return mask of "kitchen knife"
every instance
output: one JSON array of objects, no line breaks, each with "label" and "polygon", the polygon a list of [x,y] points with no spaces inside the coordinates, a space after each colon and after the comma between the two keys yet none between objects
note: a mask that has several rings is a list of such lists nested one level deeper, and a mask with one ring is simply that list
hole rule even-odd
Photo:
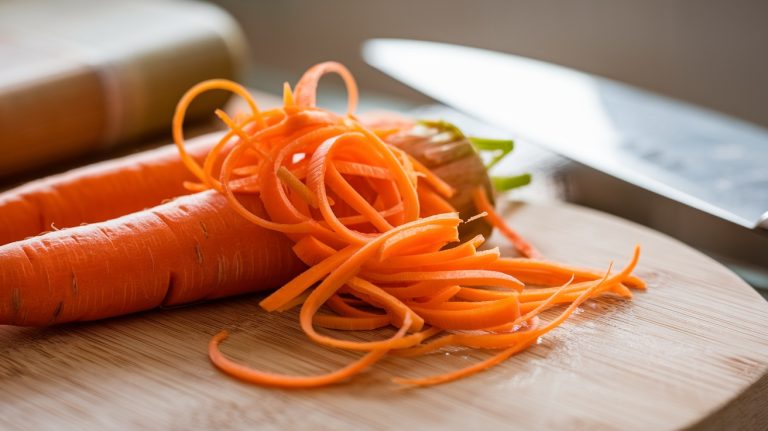
[{"label": "kitchen knife", "polygon": [[579,162],[639,186],[750,229],[760,227],[768,230],[768,130],[721,114],[603,78],[555,65],[518,56],[473,48],[431,42],[391,39],[374,39],[366,42],[363,50],[365,61],[406,84],[444,103],[507,131],[514,137],[539,144]]}]

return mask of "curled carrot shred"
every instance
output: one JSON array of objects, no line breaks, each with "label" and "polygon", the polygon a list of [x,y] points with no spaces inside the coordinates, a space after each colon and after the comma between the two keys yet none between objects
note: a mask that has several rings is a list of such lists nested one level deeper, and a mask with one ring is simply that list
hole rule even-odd
[{"label": "curled carrot shred", "polygon": [[[459,230],[464,222],[449,200],[457,191],[405,151],[388,144],[382,139],[400,130],[372,131],[355,117],[358,93],[354,78],[344,66],[330,61],[310,68],[293,88],[285,83],[282,107],[262,112],[243,86],[226,80],[208,80],[192,88],[181,100],[173,120],[173,135],[183,160],[200,182],[187,185],[194,190],[213,188],[225,195],[231,207],[245,218],[266,229],[282,232],[294,241],[293,251],[310,268],[259,302],[262,308],[273,313],[300,306],[299,323],[309,339],[324,346],[363,352],[363,357],[336,371],[312,376],[292,376],[257,370],[227,358],[219,348],[229,334],[223,330],[209,343],[209,356],[214,365],[231,376],[255,384],[288,388],[318,387],[341,382],[361,373],[388,354],[404,357],[423,355],[447,347],[498,349],[499,353],[470,367],[435,376],[393,380],[404,385],[426,386],[452,381],[489,368],[536,343],[538,338],[562,324],[585,301],[608,293],[630,299],[630,289],[645,289],[644,281],[632,274],[639,258],[639,246],[628,265],[618,273],[580,268],[543,260],[537,250],[510,227],[494,209],[483,186],[471,191],[478,217],[484,217],[505,236],[523,257],[502,257],[497,248],[481,249],[486,239],[480,235],[460,243]],[[215,112],[229,129],[201,165],[186,154],[182,130],[184,113],[198,94],[212,90],[227,90],[245,98],[252,112],[232,118],[220,111]],[[348,110],[344,116],[316,107],[316,90],[321,76],[334,72],[343,78],[348,90]],[[363,331],[387,327],[398,328],[390,337],[374,341],[349,340],[328,335],[323,329]],[[258,193],[267,215],[246,206],[237,196],[242,193]],[[548,322],[542,322],[545,310],[565,304],[566,308]],[[411,127],[413,122],[402,122],[402,127]]]}]

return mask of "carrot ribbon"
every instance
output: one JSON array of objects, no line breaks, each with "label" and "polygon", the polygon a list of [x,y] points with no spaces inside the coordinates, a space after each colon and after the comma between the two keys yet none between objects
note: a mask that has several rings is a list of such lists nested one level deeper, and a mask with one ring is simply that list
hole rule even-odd
[{"label": "carrot ribbon", "polygon": [[[512,242],[523,258],[501,258],[498,249],[478,250],[485,240],[481,235],[458,244],[462,221],[448,199],[457,191],[399,148],[387,144],[382,137],[407,130],[379,132],[367,129],[354,114],[358,93],[354,78],[344,66],[330,61],[310,68],[300,79],[293,92],[288,84],[284,85],[283,107],[262,112],[244,88],[226,80],[207,81],[192,88],[181,100],[173,123],[174,136],[185,164],[200,182],[192,187],[215,189],[224,194],[234,211],[263,228],[282,232],[295,242],[294,253],[311,268],[262,300],[261,307],[272,312],[300,306],[300,326],[311,340],[325,346],[364,352],[361,358],[340,370],[315,376],[293,376],[262,372],[232,361],[222,354],[219,344],[228,336],[225,331],[214,337],[209,346],[210,359],[220,370],[247,382],[280,387],[316,387],[344,381],[372,365],[390,352],[404,357],[423,354],[451,345],[502,350],[499,354],[463,370],[420,379],[395,379],[399,383],[422,386],[446,382],[486,369],[533,344],[537,338],[560,325],[583,301],[608,293],[629,296],[627,287],[644,288],[642,281],[631,275],[639,256],[639,247],[626,268],[615,274],[576,268],[540,260],[538,251],[505,223],[493,208],[483,187],[471,192],[477,209]],[[202,165],[186,155],[181,127],[187,107],[198,93],[216,89],[230,90],[246,99],[252,113],[234,118],[218,113],[230,130],[208,154]],[[316,91],[320,78],[330,72],[341,76],[348,89],[348,114],[339,116],[316,106]],[[397,327],[394,335],[380,341],[354,341],[333,337],[318,329],[369,330],[388,326]],[[268,217],[253,212],[240,202],[239,194],[259,193]],[[549,323],[537,325],[541,312],[562,303],[570,305]],[[512,149],[511,142],[478,141],[481,148],[505,153]]]}]

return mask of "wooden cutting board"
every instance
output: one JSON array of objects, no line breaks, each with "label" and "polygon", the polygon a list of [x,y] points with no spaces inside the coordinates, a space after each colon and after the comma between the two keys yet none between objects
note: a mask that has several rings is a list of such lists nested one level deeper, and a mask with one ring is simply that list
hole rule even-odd
[{"label": "wooden cutting board", "polygon": [[502,205],[510,221],[552,259],[604,269],[614,259],[618,268],[626,262],[635,243],[642,244],[643,252],[637,273],[649,282],[649,291],[636,294],[632,302],[610,299],[590,301],[564,325],[542,338],[539,344],[494,369],[457,382],[425,389],[406,389],[389,382],[389,376],[422,376],[468,365],[488,356],[487,352],[451,351],[414,359],[391,358],[346,384],[318,390],[277,390],[243,384],[216,371],[208,361],[205,348],[211,336],[224,327],[233,333],[222,349],[232,357],[257,367],[292,373],[310,373],[339,367],[351,360],[355,354],[327,350],[308,343],[296,326],[296,313],[268,314],[257,308],[258,297],[247,297],[96,322],[43,329],[0,327],[0,427],[14,429],[254,429],[371,429],[472,428],[602,430],[765,429],[768,421],[768,304],[746,284],[715,261],[674,240],[632,223],[587,209],[561,204]]}]

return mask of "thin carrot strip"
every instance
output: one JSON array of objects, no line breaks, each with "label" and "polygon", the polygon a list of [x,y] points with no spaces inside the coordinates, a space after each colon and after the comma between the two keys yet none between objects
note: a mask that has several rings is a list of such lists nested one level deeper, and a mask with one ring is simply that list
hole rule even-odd
[{"label": "thin carrot strip", "polygon": [[[445,311],[468,310],[480,308],[491,305],[496,301],[509,298],[515,296],[516,291],[509,291],[513,294],[501,298],[479,301],[459,301],[457,300],[445,302],[434,307],[433,307],[428,304],[417,304],[424,308],[436,308]],[[415,298],[421,297],[417,294],[423,291],[415,290],[416,295],[411,296],[406,294],[394,293],[399,296],[401,295],[409,300],[406,304],[416,303]],[[434,288],[430,291],[436,291],[441,288]],[[384,288],[388,291],[392,291],[392,288]],[[426,296],[426,293],[420,296]]]},{"label": "thin carrot strip", "polygon": [[385,166],[392,174],[394,183],[397,184],[404,207],[404,220],[407,222],[413,221],[419,218],[419,209],[420,205],[415,187],[403,165],[399,163],[395,155],[393,147],[386,144],[376,135],[358,123],[353,123],[355,129],[364,135],[373,145],[375,150],[383,156]]},{"label": "thin carrot strip", "polygon": [[[209,356],[211,360],[220,370],[241,380],[263,385],[287,388],[309,388],[329,385],[346,379],[361,372],[379,360],[387,353],[387,349],[372,350],[360,359],[341,369],[327,374],[306,377],[285,375],[263,372],[239,364],[225,357],[219,349],[220,343],[228,337],[227,331],[223,331],[212,338],[209,344]],[[403,339],[409,325],[403,325],[390,340],[391,343]]]},{"label": "thin carrot strip", "polygon": [[393,226],[367,201],[345,180],[336,168],[332,163],[327,166],[328,183],[341,198],[362,215],[374,226],[381,231],[391,230]]},{"label": "thin carrot strip", "polygon": [[281,165],[277,172],[277,176],[289,187],[298,193],[308,204],[314,208],[318,208],[317,198],[309,189],[306,185],[293,175],[293,173]]},{"label": "thin carrot strip", "polygon": [[[229,142],[236,134],[242,142],[250,142],[253,138],[243,129],[255,121],[264,120],[264,117],[273,112],[263,113],[262,112],[256,113],[242,123],[244,124],[238,124],[230,118],[222,110],[216,110],[215,114],[231,129],[209,152],[203,164],[203,170],[205,177],[205,183],[209,185],[216,190],[221,191],[221,185],[217,178],[213,177],[213,169],[221,154],[223,149],[229,144],[238,141]],[[265,158],[264,152],[258,147],[251,146],[250,148],[257,150],[258,157]]]},{"label": "thin carrot strip", "polygon": [[381,328],[387,326],[391,323],[389,316],[372,316],[358,317],[336,316],[321,314],[316,314],[313,319],[313,323],[318,326],[328,329],[345,330],[371,330]]},{"label": "thin carrot strip", "polygon": [[[275,147],[270,155],[274,158],[272,163],[266,163],[263,170],[259,176],[261,180],[262,196],[270,216],[284,222],[297,222],[310,221],[316,223],[315,220],[299,212],[289,201],[283,188],[279,187],[278,176],[282,164],[294,151],[302,149],[309,145],[314,145],[336,135],[340,130],[338,126],[332,125],[324,125],[310,132],[282,147]],[[322,196],[316,196],[316,205],[323,198]]]},{"label": "thin carrot strip", "polygon": [[429,186],[424,185],[420,182],[417,188],[419,194],[419,198],[421,202],[421,212],[422,216],[426,216],[446,212],[455,212],[456,210],[450,203],[433,191],[431,190]]},{"label": "thin carrot strip", "polygon": [[308,296],[308,292],[304,292],[287,302],[281,305],[277,308],[272,311],[276,312],[283,312],[288,311],[300,305],[305,301]]},{"label": "thin carrot strip", "polygon": [[365,295],[370,301],[384,309],[393,316],[392,322],[396,327],[403,323],[406,315],[410,315],[412,321],[413,331],[420,331],[425,321],[420,316],[413,314],[411,310],[398,298],[391,295],[383,289],[364,279],[357,277],[352,277],[347,283],[351,290],[357,294]]},{"label": "thin carrot strip", "polygon": [[324,243],[313,236],[307,235],[295,243],[292,248],[297,257],[303,262],[308,265],[316,265],[335,254],[337,250]]},{"label": "thin carrot strip", "polygon": [[232,166],[238,155],[244,151],[245,147],[237,147],[226,157],[222,171],[222,176],[220,180],[222,184],[223,192],[229,203],[238,213],[251,222],[267,229],[287,233],[308,233],[321,234],[321,228],[317,223],[311,220],[291,224],[283,223],[276,223],[259,216],[255,214],[245,207],[235,196],[231,188],[229,178],[231,174]]},{"label": "thin carrot strip", "polygon": [[427,298],[427,300],[420,303],[426,306],[438,306],[449,300],[455,296],[463,287],[457,285],[453,285],[441,289],[437,292]]},{"label": "thin carrot strip", "polygon": [[464,270],[475,269],[486,269],[499,258],[499,251],[497,247],[491,249],[479,251],[472,255],[460,257],[455,259],[447,259],[443,261],[436,261],[432,264],[420,266],[409,266],[409,270],[414,271],[431,271],[448,270],[460,268]]},{"label": "thin carrot strip", "polygon": [[476,252],[476,248],[484,243],[484,236],[478,235],[473,238],[455,247],[432,252],[406,255],[399,255],[383,257],[380,261],[373,261],[368,263],[368,266],[377,270],[383,270],[387,269],[396,270],[408,268],[427,268],[433,265],[438,265],[445,261],[471,256]]},{"label": "thin carrot strip", "polygon": [[[339,221],[345,225],[348,226],[365,223],[369,219],[362,215],[355,215],[353,216],[344,216],[338,217]],[[398,204],[398,205],[379,211],[378,212],[381,217],[386,218],[396,214],[402,213],[403,209],[402,205]]]},{"label": "thin carrot strip", "polygon": [[340,221],[328,203],[328,192],[326,186],[326,175],[328,163],[328,158],[332,157],[333,149],[342,144],[360,138],[361,135],[353,132],[343,134],[336,138],[325,142],[319,146],[312,156],[307,179],[308,187],[318,196],[319,208],[325,222],[332,228],[334,232],[344,240],[348,242],[361,244],[367,242],[371,236],[350,229]]},{"label": "thin carrot strip", "polygon": [[[492,290],[466,287],[462,287],[462,289],[457,293],[456,298],[471,301],[486,301],[500,299],[502,299],[519,293],[500,290]],[[525,295],[528,291],[528,287],[518,294],[520,295]]]},{"label": "thin carrot strip", "polygon": [[296,104],[312,107],[316,106],[316,91],[318,83],[321,77],[328,73],[335,73],[341,76],[346,86],[348,94],[348,114],[353,114],[357,105],[358,92],[356,83],[348,69],[339,63],[333,62],[325,62],[316,65],[306,71],[297,84],[294,90],[294,99]]},{"label": "thin carrot strip", "polygon": [[391,353],[396,356],[411,357],[422,356],[453,344],[456,336],[456,334],[448,334],[426,344],[421,344],[399,349],[394,349]]},{"label": "thin carrot strip", "polygon": [[487,305],[476,308],[464,310],[445,310],[422,307],[412,304],[410,307],[429,324],[443,329],[478,330],[503,324],[515,318],[515,314],[519,311],[518,296],[511,296],[511,297],[494,301]]},{"label": "thin carrot strip", "polygon": [[525,349],[535,342],[537,336],[530,335],[523,339],[515,346],[509,348],[500,353],[472,366],[449,373],[428,377],[415,379],[397,378],[393,378],[392,381],[401,385],[422,386],[427,386],[445,383],[469,376],[478,372],[486,370],[502,362],[513,355]]},{"label": "thin carrot strip", "polygon": [[460,269],[456,270],[420,271],[415,272],[383,273],[366,273],[366,277],[373,281],[387,283],[396,283],[411,282],[418,283],[422,282],[427,283],[434,282],[438,284],[454,282],[452,284],[469,285],[490,285],[518,290],[522,290],[523,286],[517,279],[504,273],[494,271],[470,269]]},{"label": "thin carrot strip", "polygon": [[[259,114],[259,108],[248,91],[241,85],[231,81],[220,79],[209,80],[204,81],[192,87],[182,98],[178,104],[172,121],[173,127],[173,139],[178,148],[182,161],[201,181],[205,181],[205,176],[202,168],[187,152],[184,144],[183,127],[183,121],[187,108],[198,95],[209,90],[221,89],[233,92],[245,99],[253,114]],[[257,119],[259,126],[264,127],[263,120]]]},{"label": "thin carrot strip", "polygon": [[343,174],[386,180],[391,180],[392,176],[385,168],[361,163],[342,160],[336,160],[334,163],[338,171]]},{"label": "thin carrot strip", "polygon": [[329,298],[325,305],[333,311],[340,315],[351,317],[378,317],[385,316],[382,314],[369,312],[361,310],[351,305],[337,294]]},{"label": "thin carrot strip", "polygon": [[410,162],[413,164],[415,171],[423,175],[426,182],[435,189],[436,192],[444,197],[449,198],[453,196],[456,192],[456,190],[438,176],[428,169],[411,155],[408,155]]},{"label": "thin carrot strip", "polygon": [[374,204],[378,208],[386,208],[399,207],[399,212],[386,216],[389,222],[396,226],[405,223],[405,218],[403,210],[404,206],[401,200],[399,191],[393,181],[387,180],[379,180],[369,177],[367,180],[371,187],[378,191],[378,195]]},{"label": "thin carrot strip", "polygon": [[258,304],[267,311],[272,311],[299,295],[329,273],[341,263],[345,261],[357,251],[357,247],[353,246],[349,246],[342,250],[313,266],[270,295]]},{"label": "thin carrot strip", "polygon": [[284,82],[283,87],[283,102],[284,106],[291,106],[295,104],[295,102],[293,92],[288,82]]},{"label": "thin carrot strip", "polygon": [[[566,279],[574,274],[576,281],[585,280],[593,280],[598,279],[602,276],[599,271],[590,269],[579,268],[563,264],[551,262],[544,260],[536,260],[520,258],[502,257],[493,265],[493,269],[505,272],[512,273],[522,279],[529,277],[525,274],[540,275],[554,274]],[[644,289],[646,286],[644,280],[630,274],[625,281],[632,288]]]},{"label": "thin carrot strip", "polygon": [[519,253],[528,258],[540,258],[540,253],[529,243],[521,237],[518,233],[511,229],[495,210],[487,198],[485,187],[477,187],[473,193],[473,197],[475,205],[478,211],[488,213],[487,218],[494,227],[495,227],[507,237]]},{"label": "thin carrot strip", "polygon": [[437,250],[450,243],[457,242],[459,239],[458,231],[455,226],[447,225],[430,225],[424,226],[417,230],[411,230],[392,237],[385,242],[379,251],[379,262],[387,261],[390,256],[426,252]]},{"label": "thin carrot strip", "polygon": [[[520,298],[522,302],[526,302],[542,300],[549,298],[554,293],[562,289],[562,285],[557,287],[541,288],[528,288],[520,293]],[[582,292],[591,286],[594,280],[574,282],[577,279],[573,276],[569,279],[571,282],[567,288],[562,292],[567,293]]]}]

